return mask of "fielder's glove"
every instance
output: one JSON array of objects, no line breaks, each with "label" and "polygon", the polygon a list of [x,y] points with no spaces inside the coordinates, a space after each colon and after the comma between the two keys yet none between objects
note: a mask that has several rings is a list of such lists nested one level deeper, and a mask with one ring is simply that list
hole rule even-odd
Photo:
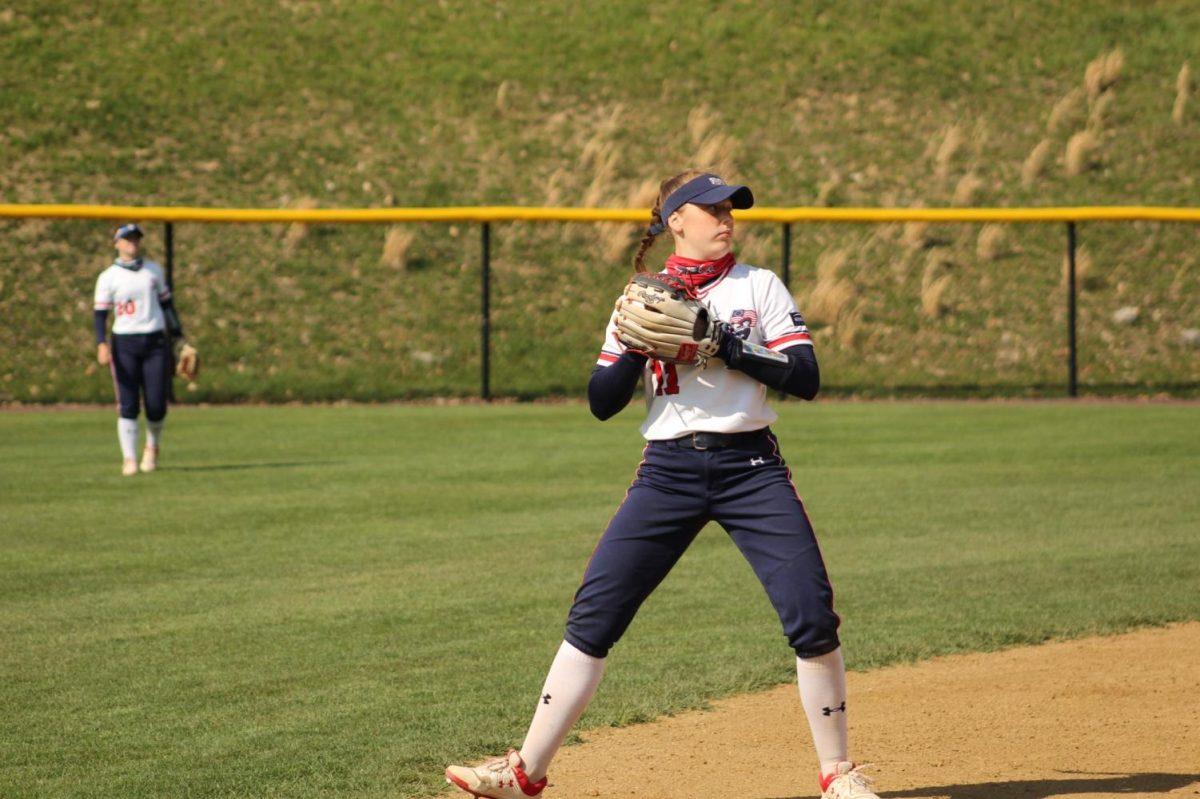
[{"label": "fielder's glove", "polygon": [[638,273],[630,281],[616,303],[616,337],[626,348],[663,362],[690,365],[703,364],[719,352],[721,340],[725,332],[717,319],[703,303],[698,300],[684,281],[668,274]]},{"label": "fielder's glove", "polygon": [[186,342],[180,341],[177,345],[177,351],[175,355],[176,367],[176,374],[188,380],[193,380],[197,376],[199,367],[199,357],[197,349]]}]

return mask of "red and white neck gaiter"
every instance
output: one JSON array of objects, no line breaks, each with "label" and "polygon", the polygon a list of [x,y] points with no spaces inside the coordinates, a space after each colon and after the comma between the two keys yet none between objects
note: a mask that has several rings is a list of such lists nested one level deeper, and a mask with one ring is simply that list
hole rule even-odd
[{"label": "red and white neck gaiter", "polygon": [[731,252],[719,259],[711,261],[706,261],[687,258],[676,254],[671,255],[666,262],[666,269],[669,274],[684,280],[693,291],[724,275],[737,262]]}]

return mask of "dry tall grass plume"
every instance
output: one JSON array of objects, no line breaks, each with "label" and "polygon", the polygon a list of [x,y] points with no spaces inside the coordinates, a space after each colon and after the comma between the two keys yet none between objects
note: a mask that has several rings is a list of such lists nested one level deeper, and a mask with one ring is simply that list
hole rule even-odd
[{"label": "dry tall grass plume", "polygon": [[818,188],[818,193],[814,204],[819,207],[829,207],[835,205],[839,198],[839,190],[841,186],[841,179],[840,175],[834,174],[827,180],[821,183]]},{"label": "dry tall grass plume", "polygon": [[411,226],[393,226],[387,231],[380,261],[382,265],[398,271],[405,270],[407,263],[407,253],[415,238],[415,232]]},{"label": "dry tall grass plume", "polygon": [[717,115],[706,103],[695,107],[689,112],[687,120],[687,130],[693,147],[699,147],[705,138],[712,129],[717,121]]},{"label": "dry tall grass plume", "polygon": [[935,166],[935,175],[939,181],[944,182],[948,177],[954,158],[966,141],[965,135],[959,125],[953,125],[946,129],[934,156]]},{"label": "dry tall grass plume", "polygon": [[1116,48],[1110,52],[1100,55],[1086,66],[1084,81],[1089,100],[1093,101],[1119,81],[1124,64],[1123,53],[1120,48]]},{"label": "dry tall grass plume", "polygon": [[511,82],[507,80],[503,80],[498,87],[495,100],[496,110],[501,113],[505,113],[509,108],[509,101],[512,90],[512,86]]},{"label": "dry tall grass plume", "polygon": [[842,271],[848,263],[849,251],[843,248],[834,248],[825,251],[818,257],[816,282],[802,305],[805,309],[806,317],[813,325],[835,325],[847,310],[855,295],[853,284],[847,279],[841,276]]},{"label": "dry tall grass plume", "polygon": [[[1079,291],[1089,290],[1098,288],[1100,284],[1099,276],[1095,273],[1093,259],[1089,249],[1085,246],[1081,246],[1076,249],[1076,286]],[[1066,286],[1069,282],[1070,266],[1069,255],[1064,255],[1062,262],[1062,272],[1061,277],[1062,285]]]},{"label": "dry tall grass plume", "polygon": [[[283,239],[283,247],[285,252],[289,254],[295,252],[297,246],[308,235],[309,225],[302,223],[292,223],[287,226]],[[315,198],[305,196],[300,198],[291,204],[292,208],[299,210],[309,210],[319,207]]]},{"label": "dry tall grass plume", "polygon": [[1186,109],[1191,89],[1191,76],[1189,64],[1185,63],[1178,74],[1176,84],[1176,95],[1172,111],[1172,119],[1178,125],[1183,125],[1186,117]]},{"label": "dry tall grass plume", "polygon": [[1031,187],[1044,172],[1052,149],[1052,142],[1048,139],[1043,139],[1031,151],[1023,163],[1021,174],[1022,185],[1027,188]]},{"label": "dry tall grass plume", "polygon": [[1049,133],[1053,133],[1073,127],[1082,120],[1082,110],[1084,105],[1085,93],[1082,89],[1074,88],[1056,102],[1052,108],[1047,125]]},{"label": "dry tall grass plume", "polygon": [[1087,127],[1092,130],[1097,131],[1102,130],[1111,115],[1111,111],[1115,100],[1115,94],[1111,92],[1105,92],[1091,104],[1088,116]]},{"label": "dry tall grass plume", "polygon": [[974,201],[977,193],[984,184],[983,180],[973,172],[967,172],[958,182],[955,188],[952,201],[955,206],[970,206]]},{"label": "dry tall grass plume", "polygon": [[729,175],[735,172],[734,157],[738,142],[730,135],[711,132],[695,150],[692,162],[697,168],[710,170],[720,175]]},{"label": "dry tall grass plume", "polygon": [[[607,262],[615,262],[623,258],[636,242],[640,241],[645,231],[645,225],[633,225],[625,223],[604,223],[596,226],[599,238],[601,255]],[[624,199],[624,203],[627,207],[647,209],[646,223],[648,226],[649,210],[657,200],[658,182],[652,179],[647,179],[632,187]]]},{"label": "dry tall grass plume", "polygon": [[1076,176],[1097,165],[1099,143],[1097,138],[1091,131],[1085,130],[1073,135],[1068,142],[1065,154],[1065,167],[1067,175]]},{"label": "dry tall grass plume", "polygon": [[1102,88],[1106,90],[1116,84],[1120,78],[1124,67],[1124,58],[1122,49],[1118,47],[1106,54],[1102,75]]},{"label": "dry tall grass plume", "polygon": [[861,341],[866,330],[863,320],[863,310],[859,307],[855,307],[843,312],[836,326],[835,333],[838,342],[846,349],[855,349]]},{"label": "dry tall grass plume", "polygon": [[984,261],[992,261],[1002,256],[1008,251],[1007,240],[1007,234],[1003,225],[992,223],[983,226],[978,237],[976,249],[977,256]]},{"label": "dry tall grass plume", "polygon": [[585,168],[590,167],[592,171],[591,180],[582,197],[582,202],[585,207],[598,207],[603,205],[615,179],[620,156],[616,142],[594,138],[585,145],[582,164]]},{"label": "dry tall grass plume", "polygon": [[949,272],[952,267],[952,263],[944,253],[934,251],[929,254],[922,276],[920,299],[922,314],[928,318],[939,318],[947,312],[948,308],[943,299],[944,294],[952,280]]},{"label": "dry tall grass plume", "polygon": [[910,251],[914,251],[926,248],[931,244],[932,239],[929,222],[906,222],[903,228],[900,239],[902,245]]}]

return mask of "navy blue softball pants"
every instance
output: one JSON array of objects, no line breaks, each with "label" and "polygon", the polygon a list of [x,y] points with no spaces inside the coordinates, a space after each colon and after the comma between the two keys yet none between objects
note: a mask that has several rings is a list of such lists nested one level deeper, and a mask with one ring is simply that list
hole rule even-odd
[{"label": "navy blue softball pants", "polygon": [[164,419],[167,409],[167,394],[172,368],[169,342],[164,332],[145,334],[125,334],[112,336],[112,368],[117,390],[120,418],[138,419],[140,397],[144,396],[147,420],[155,422]]},{"label": "navy blue softball pants", "polygon": [[641,604],[665,577],[706,523],[713,519],[723,527],[750,564],[778,614],[789,643],[799,657],[815,657],[837,649],[839,618],[833,610],[833,593],[815,535],[773,434],[768,431],[743,446],[703,450],[690,449],[676,441],[650,442],[626,498],[604,532],[588,564],[568,617],[565,640],[592,657],[605,657],[629,625]]}]

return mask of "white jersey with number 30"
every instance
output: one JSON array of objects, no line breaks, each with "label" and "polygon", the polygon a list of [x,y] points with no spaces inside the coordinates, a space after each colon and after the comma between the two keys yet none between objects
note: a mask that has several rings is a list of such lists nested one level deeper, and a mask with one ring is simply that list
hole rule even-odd
[{"label": "white jersey with number 30", "polygon": [[[737,433],[757,430],[775,422],[777,415],[766,402],[766,386],[741,372],[727,368],[720,359],[712,358],[706,368],[647,361],[644,380],[648,412],[640,431],[647,440],[670,440],[695,432]],[[701,287],[697,294],[741,339],[778,351],[799,345],[812,346],[812,339],[791,295],[776,275],[771,271],[737,263],[723,276]],[[597,364],[605,368],[617,360],[626,348],[616,339],[615,311],[608,324]]]},{"label": "white jersey with number 30", "polygon": [[135,269],[123,267],[114,263],[100,274],[95,288],[94,305],[96,310],[112,309],[115,313],[112,329],[113,335],[154,333],[165,329],[164,313],[159,303],[171,297],[161,266],[154,261],[143,260],[141,266]]}]

